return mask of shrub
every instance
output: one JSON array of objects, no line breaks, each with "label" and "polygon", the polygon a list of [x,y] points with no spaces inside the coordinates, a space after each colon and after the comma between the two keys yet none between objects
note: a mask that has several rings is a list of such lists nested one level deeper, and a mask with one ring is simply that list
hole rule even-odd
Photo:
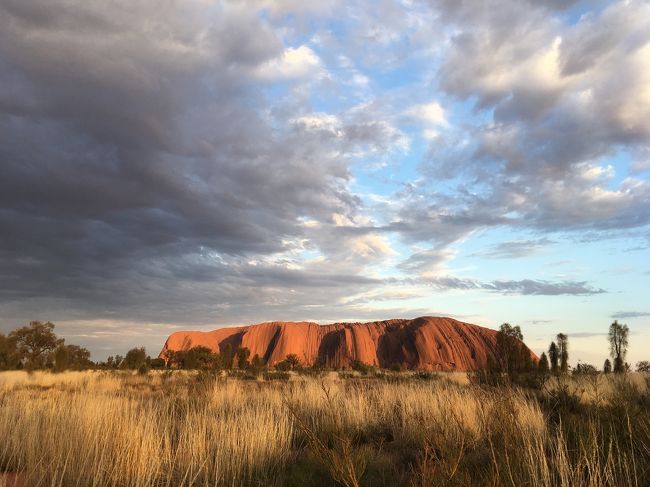
[{"label": "shrub", "polygon": [[370,373],[374,370],[374,367],[370,365],[358,360],[354,360],[351,365],[352,369],[359,372],[364,375],[368,375]]},{"label": "shrub", "polygon": [[134,370],[138,370],[145,365],[147,357],[146,352],[144,347],[140,347],[138,348],[134,348],[128,351],[124,359],[120,365],[123,368]]}]

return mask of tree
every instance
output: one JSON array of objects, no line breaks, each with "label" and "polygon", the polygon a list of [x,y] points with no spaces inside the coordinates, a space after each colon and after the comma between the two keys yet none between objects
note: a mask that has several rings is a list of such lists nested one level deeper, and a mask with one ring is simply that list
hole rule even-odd
[{"label": "tree", "polygon": [[500,364],[501,370],[510,376],[517,373],[532,370],[532,362],[530,352],[523,343],[523,335],[519,326],[512,326],[508,323],[503,323],[497,333],[496,340],[496,345],[497,357]]},{"label": "tree", "polygon": [[134,370],[139,369],[146,366],[147,358],[146,351],[144,347],[140,347],[138,348],[134,348],[128,351],[121,364],[119,365],[123,368]]},{"label": "tree", "polygon": [[15,343],[6,336],[0,333],[0,370],[6,370],[15,368],[19,364],[16,356]]},{"label": "tree", "polygon": [[370,365],[359,360],[353,360],[351,364],[351,368],[356,371],[360,372],[365,375],[369,374],[372,370],[373,366]]},{"label": "tree", "polygon": [[54,360],[54,370],[61,371],[70,369],[79,370],[88,368],[93,365],[90,359],[90,351],[83,347],[75,345],[60,345],[55,351],[53,356]]},{"label": "tree", "polygon": [[548,374],[549,372],[549,362],[546,353],[542,353],[540,357],[540,359],[538,363],[538,371],[543,374]]},{"label": "tree", "polygon": [[613,359],[615,373],[621,373],[625,372],[625,357],[627,352],[629,329],[627,325],[623,324],[619,324],[616,319],[610,326],[608,336],[610,347],[610,355]]},{"label": "tree", "polygon": [[650,373],[650,361],[644,360],[645,361],[641,361],[637,362],[636,367],[637,372]]},{"label": "tree", "polygon": [[114,359],[113,367],[116,368],[120,368],[124,359],[124,357],[120,355],[116,355]]},{"label": "tree", "polygon": [[221,355],[223,364],[225,369],[232,369],[234,357],[231,343],[226,343],[221,350]]},{"label": "tree", "polygon": [[150,363],[151,368],[154,369],[164,369],[166,364],[165,365],[165,360],[161,358],[153,358]]},{"label": "tree", "polygon": [[249,364],[248,359],[250,356],[250,351],[248,348],[244,347],[245,348],[239,348],[236,353],[237,357],[237,361],[238,367],[239,369],[243,369],[247,368]]},{"label": "tree", "polygon": [[220,357],[209,348],[204,346],[196,346],[187,350],[175,352],[172,361],[182,368],[189,369],[211,369],[215,367]]},{"label": "tree", "polygon": [[603,372],[607,374],[612,372],[612,368],[611,361],[608,359],[607,358],[604,362],[603,368]]},{"label": "tree", "polygon": [[47,364],[51,361],[52,354],[57,347],[63,344],[64,340],[58,338],[54,332],[55,325],[50,322],[43,323],[39,321],[32,321],[29,326],[22,327],[11,332],[8,336],[8,340],[12,343],[15,348],[16,357],[26,368],[31,369],[45,368]]},{"label": "tree", "polygon": [[285,359],[286,362],[291,370],[295,369],[296,368],[300,365],[300,361],[299,357],[295,354],[288,354]]},{"label": "tree", "polygon": [[556,336],[558,352],[560,364],[560,372],[564,374],[568,372],[568,360],[569,356],[568,349],[568,336],[564,334],[560,333]]},{"label": "tree", "polygon": [[263,360],[262,360],[258,354],[255,354],[252,359],[251,363],[251,367],[255,370],[259,370],[263,368],[264,364]]},{"label": "tree", "polygon": [[591,375],[596,374],[598,373],[598,369],[594,366],[590,364],[580,363],[579,362],[576,366],[574,373],[580,375]]},{"label": "tree", "polygon": [[559,356],[558,349],[556,343],[552,341],[549,347],[549,355],[551,370],[552,374],[557,374],[559,370]]}]

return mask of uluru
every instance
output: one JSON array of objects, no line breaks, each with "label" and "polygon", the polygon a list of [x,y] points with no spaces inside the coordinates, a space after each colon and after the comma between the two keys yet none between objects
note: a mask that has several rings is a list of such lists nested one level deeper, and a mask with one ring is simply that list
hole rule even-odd
[{"label": "uluru", "polygon": [[159,356],[165,359],[167,351],[179,351],[202,345],[220,354],[229,343],[231,349],[248,348],[252,356],[258,355],[266,365],[272,366],[285,359],[288,354],[296,354],[303,365],[310,366],[317,363],[329,368],[347,368],[356,361],[384,368],[399,367],[403,369],[439,371],[471,371],[485,368],[489,358],[496,359],[496,330],[444,317],[433,317],[428,316],[412,319],[395,319],[363,323],[336,323],[325,325],[309,322],[267,322],[248,326],[228,327],[206,332],[198,331],[178,331],[169,336]]}]

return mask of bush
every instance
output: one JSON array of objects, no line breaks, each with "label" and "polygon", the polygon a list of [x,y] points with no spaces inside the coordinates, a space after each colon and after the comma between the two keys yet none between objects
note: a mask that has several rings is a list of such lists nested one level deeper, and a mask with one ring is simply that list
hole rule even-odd
[{"label": "bush", "polygon": [[364,375],[368,375],[370,373],[374,370],[374,367],[370,365],[358,360],[354,360],[351,365],[352,369],[359,372]]},{"label": "bush", "polygon": [[147,355],[144,347],[140,347],[138,348],[134,348],[128,351],[124,359],[120,365],[123,368],[134,370],[138,370],[142,367],[146,365]]},{"label": "bush", "polygon": [[590,375],[597,374],[599,373],[598,369],[594,366],[590,364],[579,363],[576,366],[575,370],[574,368],[574,374],[581,375]]}]

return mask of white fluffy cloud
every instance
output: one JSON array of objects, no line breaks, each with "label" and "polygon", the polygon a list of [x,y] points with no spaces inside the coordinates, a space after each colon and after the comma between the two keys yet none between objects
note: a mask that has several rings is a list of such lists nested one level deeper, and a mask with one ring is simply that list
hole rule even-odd
[{"label": "white fluffy cloud", "polygon": [[323,70],[322,62],[318,56],[309,46],[303,45],[297,47],[290,47],[285,49],[279,56],[264,63],[256,69],[256,75],[263,80],[270,80],[299,79],[308,78],[322,74]]}]

